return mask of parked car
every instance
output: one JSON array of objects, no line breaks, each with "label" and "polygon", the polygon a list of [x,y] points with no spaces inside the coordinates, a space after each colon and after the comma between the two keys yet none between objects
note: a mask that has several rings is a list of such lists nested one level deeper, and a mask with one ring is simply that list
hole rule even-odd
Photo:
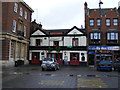
[{"label": "parked car", "polygon": [[59,70],[59,65],[57,61],[53,58],[44,58],[42,61],[41,68],[42,66],[42,71],[49,69],[56,70],[54,71]]},{"label": "parked car", "polygon": [[116,70],[120,71],[120,60],[116,60],[118,61],[113,62],[113,66],[114,70]]},{"label": "parked car", "polygon": [[97,65],[97,70],[108,70],[112,71],[112,61],[108,60],[101,60]]}]

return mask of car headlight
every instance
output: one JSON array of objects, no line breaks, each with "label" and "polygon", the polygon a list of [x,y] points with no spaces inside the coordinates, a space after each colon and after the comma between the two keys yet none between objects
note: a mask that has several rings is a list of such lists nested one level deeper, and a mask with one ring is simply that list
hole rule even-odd
[{"label": "car headlight", "polygon": [[52,67],[56,66],[54,65],[56,64],[51,64]]}]

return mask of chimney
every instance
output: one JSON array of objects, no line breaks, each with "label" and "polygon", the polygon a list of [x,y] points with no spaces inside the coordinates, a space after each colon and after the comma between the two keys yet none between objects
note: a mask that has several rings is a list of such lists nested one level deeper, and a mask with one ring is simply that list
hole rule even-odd
[{"label": "chimney", "polygon": [[88,5],[86,1],[84,4],[84,7],[86,10]]}]

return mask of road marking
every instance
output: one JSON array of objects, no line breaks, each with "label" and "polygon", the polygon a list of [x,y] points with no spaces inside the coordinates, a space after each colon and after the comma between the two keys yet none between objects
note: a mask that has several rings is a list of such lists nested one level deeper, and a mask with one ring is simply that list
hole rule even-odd
[{"label": "road marking", "polygon": [[44,84],[47,85],[63,85],[64,83],[64,81],[54,80],[43,80],[39,82],[39,84],[44,85]]},{"label": "road marking", "polygon": [[99,78],[90,79],[84,78],[77,78],[77,87],[80,88],[80,87],[83,88],[106,88],[108,86],[103,82],[104,81]]}]

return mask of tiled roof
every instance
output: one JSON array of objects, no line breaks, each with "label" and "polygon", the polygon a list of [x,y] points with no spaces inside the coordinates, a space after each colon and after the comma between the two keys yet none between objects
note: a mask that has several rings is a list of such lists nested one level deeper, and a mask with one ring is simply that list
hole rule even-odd
[{"label": "tiled roof", "polygon": [[101,9],[101,12],[99,8],[95,8],[97,9],[89,9],[89,14],[90,14],[95,10],[97,10],[102,13],[100,14],[104,16],[105,14],[106,16],[106,13],[110,11],[111,10],[112,10],[118,13],[118,10],[115,8],[105,8]]}]

